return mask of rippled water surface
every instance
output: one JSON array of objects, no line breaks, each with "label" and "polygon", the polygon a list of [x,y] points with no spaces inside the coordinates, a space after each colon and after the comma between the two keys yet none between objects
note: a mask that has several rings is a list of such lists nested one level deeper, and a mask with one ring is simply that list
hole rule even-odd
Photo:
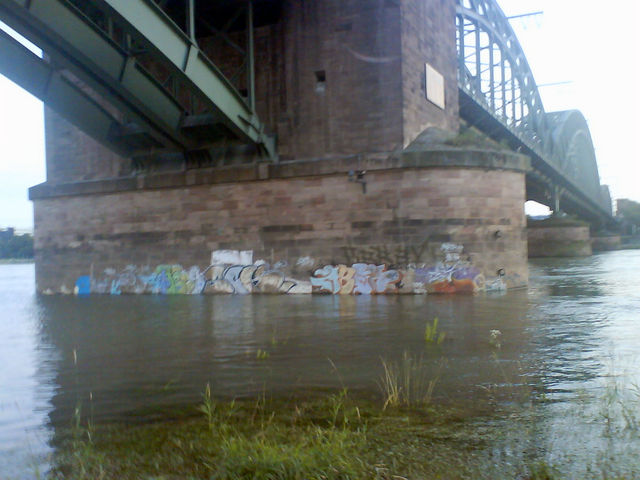
[{"label": "rippled water surface", "polygon": [[[483,402],[525,405],[517,417],[481,417],[477,428],[488,422],[503,429],[505,438],[497,439],[491,456],[497,464],[534,450],[537,456],[579,478],[587,470],[603,465],[631,478],[640,477],[640,368],[640,250],[607,253],[583,259],[559,259],[532,262],[530,288],[501,295],[453,296],[112,296],[72,297],[34,295],[33,265],[0,265],[0,479],[34,478],[45,469],[56,429],[70,425],[75,407],[90,408],[95,419],[134,421],[151,407],[199,401],[205,384],[209,381],[215,394],[231,398],[268,391],[276,394],[346,385],[353,390],[377,392],[382,360],[399,359],[406,350],[418,354],[425,351],[424,330],[437,317],[446,337],[437,353],[444,361],[436,393],[437,401],[471,406]],[[489,338],[491,330],[499,330],[499,346]]]}]

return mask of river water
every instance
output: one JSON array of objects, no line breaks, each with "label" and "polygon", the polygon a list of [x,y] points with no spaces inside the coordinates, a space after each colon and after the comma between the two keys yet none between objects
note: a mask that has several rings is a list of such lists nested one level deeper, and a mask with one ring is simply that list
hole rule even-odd
[{"label": "river water", "polygon": [[266,391],[275,395],[345,386],[354,391],[377,393],[383,360],[396,361],[406,354],[425,354],[425,327],[438,317],[438,330],[447,336],[437,348],[439,377],[434,400],[472,407],[480,403],[521,406],[517,417],[481,417],[478,428],[491,424],[505,433],[489,453],[496,464],[513,462],[515,458],[534,451],[534,457],[558,466],[572,479],[606,472],[640,478],[640,279],[640,249],[605,253],[582,259],[557,259],[532,262],[530,285],[526,290],[470,296],[64,296],[36,296],[33,265],[0,265],[0,479],[31,479],[46,471],[56,429],[69,426],[77,406],[97,421],[136,421],[151,408],[199,401],[206,382],[219,397],[243,397]]}]

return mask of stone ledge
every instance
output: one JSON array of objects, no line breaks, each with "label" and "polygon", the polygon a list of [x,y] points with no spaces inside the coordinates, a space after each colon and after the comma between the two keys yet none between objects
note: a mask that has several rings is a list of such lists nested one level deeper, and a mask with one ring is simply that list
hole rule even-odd
[{"label": "stone ledge", "polygon": [[177,172],[142,175],[134,177],[118,178],[60,184],[51,184],[47,182],[29,188],[29,200],[37,200],[57,197],[115,193],[142,190],[177,188],[199,185],[246,182],[274,179],[336,175],[358,170],[375,171],[418,168],[477,168],[487,170],[508,170],[526,173],[530,168],[530,161],[528,157],[517,153],[451,148],[440,148],[431,150],[406,150],[390,154],[367,154],[336,158],[288,161],[276,164],[257,164],[215,168],[195,169]]}]

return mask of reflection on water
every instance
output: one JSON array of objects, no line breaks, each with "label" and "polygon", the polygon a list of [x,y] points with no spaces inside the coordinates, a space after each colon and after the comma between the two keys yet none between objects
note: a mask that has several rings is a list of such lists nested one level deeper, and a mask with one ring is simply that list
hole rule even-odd
[{"label": "reflection on water", "polygon": [[[477,386],[495,381],[495,367],[489,342],[489,330],[498,328],[503,332],[504,358],[520,359],[530,343],[526,327],[527,292],[516,292],[506,304],[501,297],[352,296],[347,297],[325,296],[281,298],[276,296],[122,297],[97,297],[81,299],[61,297],[40,298],[41,308],[53,314],[44,325],[43,334],[61,355],[56,384],[61,386],[52,401],[55,408],[51,418],[55,424],[70,418],[75,399],[85,399],[92,393],[95,415],[117,416],[140,407],[162,404],[198,401],[205,384],[210,381],[214,393],[227,396],[251,395],[263,391],[280,392],[318,387],[338,387],[343,383],[353,389],[375,389],[381,370],[381,358],[399,358],[405,350],[420,352],[424,350],[424,331],[426,322],[438,317],[448,340],[439,348],[449,361],[442,385],[442,394],[469,399]],[[259,358],[258,350],[267,352],[268,358]]]},{"label": "reflection on water", "polygon": [[[446,362],[435,397],[464,406],[495,400],[507,402],[533,396],[538,400],[522,411],[521,418],[481,420],[504,424],[505,439],[496,440],[493,457],[497,463],[532,447],[549,462],[572,466],[577,473],[586,464],[613,455],[628,473],[638,462],[633,455],[640,445],[638,428],[629,423],[640,414],[640,395],[637,360],[640,337],[640,251],[620,251],[582,259],[538,261],[531,265],[531,288],[501,295],[449,296],[97,296],[88,297],[34,296],[32,265],[0,265],[0,300],[6,314],[0,324],[0,364],[9,366],[0,370],[0,470],[10,472],[9,478],[33,478],[31,463],[38,463],[48,452],[47,443],[56,427],[69,425],[75,406],[90,406],[95,419],[131,419],[152,407],[199,401],[205,384],[209,381],[215,394],[232,398],[267,391],[277,394],[346,385],[353,390],[376,392],[383,359],[399,359],[404,351],[425,352],[424,327],[436,317],[447,338],[437,349]],[[490,341],[490,330],[500,330],[500,349]],[[637,411],[624,411],[634,404]]]},{"label": "reflection on water", "polygon": [[[525,331],[527,300],[526,291],[511,295],[507,306],[501,297],[349,296],[296,297],[258,296],[72,297],[43,297],[38,300],[41,310],[49,313],[42,327],[42,338],[60,353],[55,384],[61,387],[53,397],[51,419],[55,425],[69,420],[76,402],[93,397],[94,416],[118,417],[138,408],[167,404],[198,401],[205,384],[210,381],[214,393],[226,396],[252,395],[263,391],[280,392],[321,387],[338,387],[343,383],[353,389],[375,389],[381,370],[381,358],[398,358],[406,350],[418,352],[424,350],[424,331],[426,322],[438,317],[448,339],[440,348],[449,361],[442,391],[445,395],[470,396],[476,386],[493,381],[494,362],[490,355],[489,330],[499,327],[503,332],[504,356],[519,359],[530,341]],[[261,358],[257,351],[267,352],[267,358]]]},{"label": "reflection on water", "polygon": [[40,337],[40,314],[36,301],[32,265],[0,265],[0,305],[1,309],[0,326],[0,478],[31,478],[42,466],[49,451],[48,442],[50,438],[47,415],[52,409],[50,401],[57,386],[54,381],[56,353],[51,345]]},{"label": "reflection on water", "polygon": [[585,259],[536,262],[535,287],[531,289],[534,309],[530,315],[535,322],[533,359],[544,360],[544,366],[539,370],[552,400],[562,400],[547,404],[535,414],[544,434],[538,439],[547,452],[548,461],[585,466],[584,463],[613,466],[612,478],[617,473],[631,479],[640,476],[640,461],[637,453],[640,446],[640,373],[638,366],[640,350],[640,251],[622,251],[608,253]]}]

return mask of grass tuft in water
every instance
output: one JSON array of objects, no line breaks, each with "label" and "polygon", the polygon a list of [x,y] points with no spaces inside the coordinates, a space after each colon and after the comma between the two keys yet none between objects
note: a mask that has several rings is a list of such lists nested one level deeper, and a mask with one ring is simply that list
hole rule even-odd
[{"label": "grass tuft in water", "polygon": [[269,358],[270,356],[269,352],[265,350],[259,349],[256,352],[256,359],[259,360],[265,360]]},{"label": "grass tuft in water", "polygon": [[528,474],[523,478],[526,480],[559,480],[561,477],[559,472],[553,467],[543,462],[538,462],[527,466]]},{"label": "grass tuft in water", "polygon": [[[172,409],[165,420],[134,424],[98,424],[90,438],[80,429],[79,435],[56,433],[56,450],[49,480],[138,479],[170,480],[185,479],[242,480],[256,479],[291,480],[386,480],[443,478],[450,479],[501,479],[553,480],[563,478],[541,458],[510,457],[508,462],[496,463],[495,446],[503,432],[503,426],[477,429],[476,412],[436,404],[419,408],[401,406],[383,411],[378,400],[366,395],[357,396],[345,389],[301,398],[272,398],[263,393],[258,398],[228,401],[212,398],[211,388],[205,388],[203,403],[182,416],[173,414],[181,408]],[[421,364],[412,357],[411,366]]]},{"label": "grass tuft in water", "polygon": [[210,430],[213,430],[214,426],[215,417],[216,409],[216,405],[215,401],[211,397],[211,392],[210,385],[211,384],[207,383],[203,395],[203,400],[202,404],[198,406],[198,410],[204,414],[207,420],[208,425]]},{"label": "grass tuft in water", "polygon": [[425,330],[425,342],[428,344],[433,344],[440,345],[444,341],[446,334],[443,332],[438,332],[438,324],[439,320],[436,316],[431,324],[427,323]]},{"label": "grass tuft in water", "polygon": [[378,384],[383,396],[383,410],[388,407],[411,406],[425,406],[430,404],[432,399],[434,390],[440,378],[444,363],[442,359],[435,363],[427,361],[423,355],[415,356],[405,351],[402,358],[398,363],[382,359],[383,373]]}]

